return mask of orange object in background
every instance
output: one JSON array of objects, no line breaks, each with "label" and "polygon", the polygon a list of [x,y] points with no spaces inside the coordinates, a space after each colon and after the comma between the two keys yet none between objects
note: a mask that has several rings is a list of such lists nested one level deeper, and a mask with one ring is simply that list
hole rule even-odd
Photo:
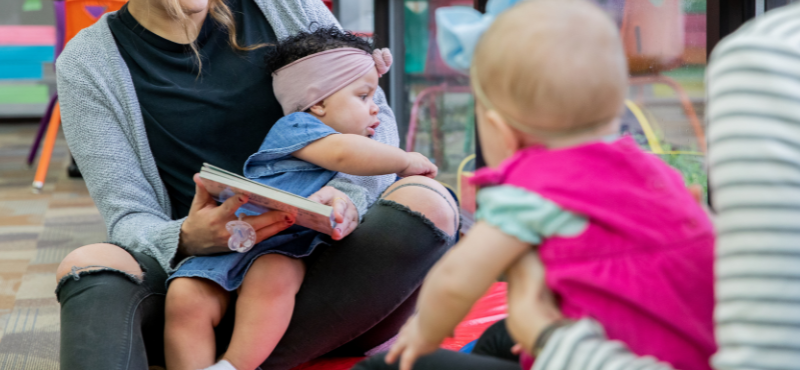
[{"label": "orange object in background", "polygon": [[[119,10],[128,0],[64,0],[64,18],[65,24],[63,45],[65,45],[81,30],[92,25],[103,16],[104,13]],[[51,116],[37,169],[33,183],[33,188],[34,192],[38,192],[43,188],[51,159],[58,131],[61,121],[59,106],[57,102]]]},{"label": "orange object in background", "polygon": [[119,10],[128,0],[65,0],[65,15],[66,19],[65,34],[65,43],[69,41],[73,37],[81,30],[94,24],[104,13]]},{"label": "orange object in background", "polygon": [[680,64],[684,49],[684,16],[680,0],[627,0],[625,5],[621,29],[621,33],[631,75],[642,74],[651,74],[674,68]]},{"label": "orange object in background", "polygon": [[[621,34],[631,76],[629,82],[631,86],[662,84],[669,86],[674,90],[691,125],[698,143],[698,148],[701,152],[706,153],[706,140],[703,126],[688,96],[682,86],[671,78],[660,73],[679,67],[684,61],[686,20],[680,0],[626,0],[621,29]],[[696,31],[698,21],[695,17],[692,31]],[[702,60],[693,52],[693,59]]]},{"label": "orange object in background", "polygon": [[60,125],[60,106],[57,101],[54,106],[50,121],[48,125],[42,152],[33,183],[33,187],[38,191],[43,187],[47,174],[48,169]]}]

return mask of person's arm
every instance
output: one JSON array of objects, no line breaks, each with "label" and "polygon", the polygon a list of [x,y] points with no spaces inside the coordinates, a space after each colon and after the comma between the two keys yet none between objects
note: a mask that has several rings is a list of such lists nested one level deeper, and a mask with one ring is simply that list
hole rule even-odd
[{"label": "person's arm", "polygon": [[159,184],[150,183],[143,173],[137,152],[149,149],[145,143],[135,146],[131,139],[135,134],[129,126],[126,131],[123,127],[127,118],[121,110],[124,105],[113,93],[115,89],[109,83],[113,78],[107,73],[107,68],[93,68],[92,61],[105,56],[98,51],[89,50],[90,36],[97,33],[96,27],[74,39],[57,60],[58,93],[64,132],[69,148],[81,171],[88,189],[106,224],[109,240],[130,249],[150,252],[168,272],[178,248],[182,220],[171,220],[166,211],[169,201],[167,194]]},{"label": "person's arm", "polygon": [[398,148],[384,144],[363,136],[348,134],[338,134],[326,136],[313,142],[293,153],[293,156],[329,170],[361,176],[396,174],[402,177],[420,175],[434,178],[437,173],[437,167],[421,154],[406,152]]},{"label": "person's arm", "polygon": [[[622,342],[608,340],[601,325],[590,318],[585,318],[555,330],[546,341],[534,364],[533,370],[583,370],[589,368],[600,370],[636,370],[640,369],[657,370],[672,370],[670,366],[649,356],[640,357],[632,354]],[[561,317],[555,302],[545,283],[545,271],[535,251],[530,251],[519,258],[506,272],[508,283],[508,317],[506,323],[509,332],[514,340],[521,345],[524,351],[531,354],[537,341],[547,327],[556,323]]]},{"label": "person's arm", "polygon": [[[192,206],[195,214],[188,217],[197,222],[183,222],[188,219],[171,220],[170,215],[170,199],[157,173],[145,134],[135,125],[135,115],[126,96],[126,87],[114,82],[118,80],[115,69],[124,69],[124,65],[112,66],[114,61],[122,62],[118,55],[106,55],[107,45],[103,44],[104,37],[111,38],[105,23],[84,31],[73,39],[57,61],[58,88],[64,132],[71,151],[80,169],[88,189],[106,224],[109,241],[129,249],[143,252],[155,258],[167,273],[171,272],[178,261],[175,256],[213,253],[225,250],[227,236],[224,223],[234,218],[232,211],[239,207],[235,202],[244,203],[237,197],[230,198],[225,207],[220,207],[207,196],[200,208]],[[277,221],[283,222],[283,214],[279,211],[273,216],[257,216],[253,219],[254,227],[264,234],[261,228],[272,226]]]},{"label": "person's arm", "polygon": [[[378,196],[390,186],[396,179],[395,175],[386,175],[365,177],[339,172],[334,179],[327,184],[336,188],[347,194],[354,203],[359,212],[359,216],[363,215],[369,207],[377,200]],[[388,105],[385,95],[379,86],[375,94],[374,99],[379,108],[378,118],[381,123],[376,129],[376,132],[371,139],[395,147],[399,147],[399,136],[394,114]]]},{"label": "person's arm", "polygon": [[758,369],[796,369],[800,363],[800,246],[798,240],[800,229],[800,42],[800,3],[769,13],[749,25],[748,32],[739,32],[719,44],[712,55],[708,70],[709,176],[713,209],[717,212],[715,225],[717,230],[715,276],[715,333],[719,349],[712,359],[713,367],[720,370]]},{"label": "person's arm", "polygon": [[508,317],[505,323],[510,335],[528,354],[533,354],[532,350],[544,329],[555,323],[563,317],[556,304],[552,293],[545,284],[545,270],[536,251],[531,250],[523,255],[506,270],[505,275],[508,283],[507,292]]},{"label": "person's arm", "polygon": [[409,370],[418,357],[434,351],[446,337],[450,336],[457,325],[466,315],[472,306],[498,278],[500,274],[520,256],[530,249],[531,245],[505,233],[486,222],[479,221],[466,236],[433,267],[424,281],[417,305],[417,312],[401,330],[399,338],[387,355],[386,359],[387,363],[394,363],[399,357],[401,370]]},{"label": "person's arm", "polygon": [[[273,28],[281,28],[288,30],[307,30],[311,27],[318,25],[324,27],[335,25],[341,28],[337,20],[323,2],[315,0],[293,0],[289,1],[255,0],[263,7],[269,9],[267,16]],[[388,187],[395,182],[396,178],[395,174],[375,176],[360,176],[339,172],[327,185],[335,188],[346,194],[355,205],[361,217],[367,210]],[[373,98],[379,109],[378,117],[380,124],[376,129],[373,139],[379,142],[395,147],[399,147],[399,134],[394,114],[388,103],[383,91],[379,86]],[[289,19],[280,15],[286,14],[286,8],[295,9],[299,6],[299,12]]]}]

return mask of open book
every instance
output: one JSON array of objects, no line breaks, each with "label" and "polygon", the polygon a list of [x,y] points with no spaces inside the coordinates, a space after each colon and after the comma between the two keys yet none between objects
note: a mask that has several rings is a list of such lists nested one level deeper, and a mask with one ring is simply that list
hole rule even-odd
[{"label": "open book", "polygon": [[286,212],[295,216],[296,224],[330,235],[332,235],[335,224],[332,207],[315,202],[303,197],[272,187],[258,183],[254,181],[209,164],[205,162],[200,172],[201,181],[208,191],[217,201],[222,202],[235,194],[246,194],[250,199],[243,207],[251,213],[263,213],[270,210],[277,210]]}]

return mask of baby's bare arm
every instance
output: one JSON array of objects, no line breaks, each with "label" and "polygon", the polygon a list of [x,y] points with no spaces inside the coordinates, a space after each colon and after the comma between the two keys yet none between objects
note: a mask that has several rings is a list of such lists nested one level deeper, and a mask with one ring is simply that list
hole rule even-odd
[{"label": "baby's bare arm", "polygon": [[552,293],[545,284],[545,270],[535,250],[529,250],[520,257],[505,273],[508,280],[508,316],[506,324],[510,334],[515,341],[523,346],[526,351],[530,352],[536,340],[545,327],[562,318]]},{"label": "baby's bare arm", "polygon": [[350,134],[334,134],[318,140],[293,153],[293,156],[329,170],[360,176],[372,176],[396,173],[402,176],[420,175],[435,177],[436,173],[436,166],[419,153],[409,153],[395,147],[381,143],[366,137]]},{"label": "baby's bare arm", "polygon": [[466,315],[472,306],[496,280],[498,276],[517,260],[522,255],[531,250],[531,245],[511,236],[484,222],[478,222],[464,239],[454,247],[435,265],[425,280],[418,302],[419,329],[424,337],[434,343],[438,343],[451,334],[456,326]]}]

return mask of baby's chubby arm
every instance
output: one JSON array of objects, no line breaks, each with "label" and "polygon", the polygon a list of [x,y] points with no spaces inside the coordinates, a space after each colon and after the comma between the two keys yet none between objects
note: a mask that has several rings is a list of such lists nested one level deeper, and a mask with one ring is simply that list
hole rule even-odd
[{"label": "baby's chubby arm", "polygon": [[413,362],[420,356],[434,351],[446,337],[450,336],[457,325],[466,315],[474,303],[478,300],[506,269],[513,265],[519,258],[531,250],[531,245],[505,233],[490,224],[481,221],[477,223],[461,242],[455,246],[433,267],[423,283],[417,306],[417,312],[404,327],[396,343],[386,357],[387,363],[392,363],[402,356],[400,370],[410,369]]},{"label": "baby's chubby arm", "polygon": [[547,326],[563,318],[555,302],[555,298],[545,283],[545,269],[535,250],[529,250],[520,257],[512,266],[507,269],[505,274],[508,281],[507,297],[508,301],[508,316],[506,325],[512,338],[530,354],[538,337]]},{"label": "baby's chubby arm", "polygon": [[315,164],[326,169],[358,176],[368,176],[383,175],[395,173],[402,177],[420,175],[435,178],[438,168],[424,156],[415,152],[406,152],[401,149],[384,144],[363,136],[351,134],[333,134],[318,140],[291,154],[300,159]]}]

